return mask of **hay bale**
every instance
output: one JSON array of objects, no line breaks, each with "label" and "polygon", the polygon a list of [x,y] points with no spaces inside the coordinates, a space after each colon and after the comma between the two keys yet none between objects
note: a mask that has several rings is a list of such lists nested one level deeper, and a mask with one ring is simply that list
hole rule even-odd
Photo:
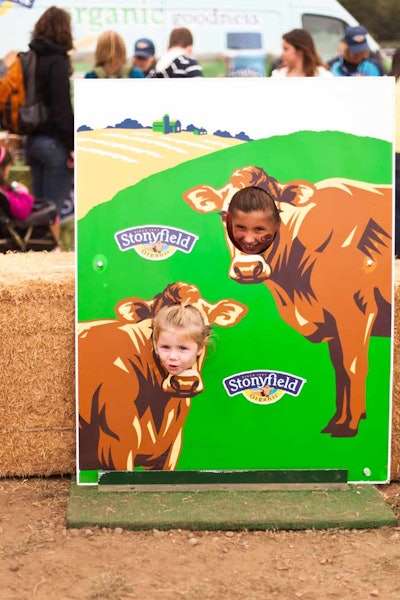
[{"label": "hay bale", "polygon": [[0,351],[0,476],[10,476],[45,475],[75,472],[75,365],[74,348],[75,270],[73,253],[30,252],[0,255],[0,329],[2,342]]},{"label": "hay bale", "polygon": [[1,435],[0,457],[1,471],[1,477],[18,476],[48,476],[56,474],[66,474],[75,472],[75,432],[74,425],[58,430],[54,427],[26,430],[16,430],[10,435]]}]

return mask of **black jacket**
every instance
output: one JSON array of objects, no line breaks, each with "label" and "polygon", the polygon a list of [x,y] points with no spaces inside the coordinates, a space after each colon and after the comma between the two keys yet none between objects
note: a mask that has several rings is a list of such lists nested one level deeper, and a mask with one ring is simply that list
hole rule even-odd
[{"label": "black jacket", "polygon": [[41,37],[37,37],[32,40],[29,47],[37,53],[36,86],[37,94],[49,108],[49,118],[45,125],[36,130],[34,135],[46,135],[56,138],[62,142],[68,151],[72,151],[74,147],[74,120],[70,92],[70,83],[69,62],[65,50],[53,42]]}]

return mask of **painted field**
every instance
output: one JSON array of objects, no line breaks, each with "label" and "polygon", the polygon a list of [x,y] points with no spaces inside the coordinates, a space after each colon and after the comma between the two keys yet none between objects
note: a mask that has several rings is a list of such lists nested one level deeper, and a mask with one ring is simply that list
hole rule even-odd
[{"label": "painted field", "polygon": [[79,168],[77,172],[79,193],[78,218],[84,217],[90,209],[97,205],[110,200],[117,192],[136,183],[147,176],[214,152],[244,143],[237,138],[225,138],[207,134],[199,136],[189,132],[167,135],[147,129],[130,129],[108,128],[78,132],[76,142]]}]

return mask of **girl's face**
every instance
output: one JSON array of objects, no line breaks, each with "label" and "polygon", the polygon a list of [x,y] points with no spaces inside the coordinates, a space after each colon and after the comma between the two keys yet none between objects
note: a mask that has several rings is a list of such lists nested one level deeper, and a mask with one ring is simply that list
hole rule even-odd
[{"label": "girl's face", "polygon": [[300,61],[302,56],[301,51],[297,50],[294,46],[288,43],[287,41],[283,40],[282,45],[282,54],[281,54],[283,66],[290,68],[288,69],[295,67]]},{"label": "girl's face", "polygon": [[264,252],[272,243],[276,235],[279,226],[271,219],[270,214],[264,211],[254,211],[246,213],[236,209],[231,216],[231,229],[234,240],[241,251],[248,254],[258,254]]},{"label": "girl's face", "polygon": [[160,331],[158,339],[155,345],[155,349],[164,368],[171,374],[177,375],[188,369],[194,365],[201,350],[196,342],[191,338],[183,334],[180,330],[174,329]]}]

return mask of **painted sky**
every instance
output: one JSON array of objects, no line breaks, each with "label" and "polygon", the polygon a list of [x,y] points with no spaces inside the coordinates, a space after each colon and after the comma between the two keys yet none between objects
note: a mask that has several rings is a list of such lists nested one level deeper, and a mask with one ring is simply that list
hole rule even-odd
[{"label": "painted sky", "polygon": [[193,123],[211,133],[218,129],[231,131],[232,135],[244,130],[252,139],[283,135],[300,130],[322,131],[331,130],[372,137],[392,142],[394,135],[394,79],[390,77],[355,77],[326,79],[312,78],[290,78],[279,80],[267,78],[208,78],[161,80],[74,80],[75,123],[77,128],[84,125],[94,128],[103,128],[119,122],[126,118],[136,119],[146,126],[168,113],[172,119],[179,119],[184,127]]}]

